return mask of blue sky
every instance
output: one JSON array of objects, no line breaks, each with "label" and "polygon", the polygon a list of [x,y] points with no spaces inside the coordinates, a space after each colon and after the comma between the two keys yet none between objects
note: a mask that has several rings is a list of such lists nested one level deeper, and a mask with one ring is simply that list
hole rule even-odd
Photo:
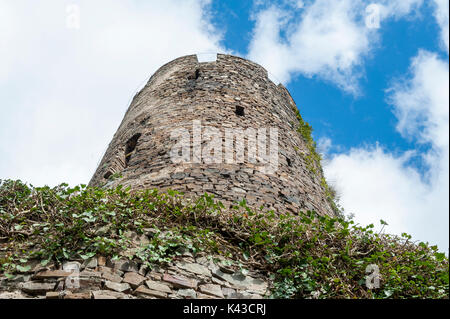
[{"label": "blue sky", "polygon": [[[376,0],[372,1],[352,0],[216,1],[195,0],[145,1],[132,0],[14,1],[0,0],[0,162],[0,178],[19,178],[34,184],[86,183],[94,171],[134,94],[158,67],[176,57],[200,52],[225,52],[248,58],[263,65],[270,73],[272,79],[286,85],[304,117],[314,128],[314,137],[324,155],[324,169],[328,180],[338,191],[343,208],[362,224],[375,223],[384,218],[389,224],[388,231],[395,233],[409,232],[417,239],[438,244],[442,250],[448,250],[448,180],[448,2],[440,0]],[[379,26],[367,25],[368,6],[375,6]]]},{"label": "blue sky", "polygon": [[[396,77],[400,77],[407,72],[410,64],[410,59],[414,57],[421,48],[442,54],[439,43],[439,26],[435,19],[425,18],[433,16],[433,7],[429,5],[423,5],[420,12],[423,16],[413,19],[404,19],[387,21],[380,30],[382,41],[374,52],[373,58],[367,59],[364,67],[365,77],[360,81],[362,93],[356,97],[325,81],[299,75],[287,83],[287,87],[296,101],[304,117],[313,125],[316,140],[321,137],[331,137],[335,143],[346,149],[367,143],[382,142],[385,147],[392,151],[403,151],[413,148],[427,148],[412,141],[405,139],[395,130],[396,120],[391,108],[386,101],[385,91]],[[242,56],[248,56],[248,47],[251,40],[255,22],[252,16],[255,6],[251,1],[212,1],[213,23],[219,28],[225,31],[221,44],[225,47]],[[420,161],[414,161],[412,165],[421,165]],[[273,1],[269,4],[278,3]]]}]

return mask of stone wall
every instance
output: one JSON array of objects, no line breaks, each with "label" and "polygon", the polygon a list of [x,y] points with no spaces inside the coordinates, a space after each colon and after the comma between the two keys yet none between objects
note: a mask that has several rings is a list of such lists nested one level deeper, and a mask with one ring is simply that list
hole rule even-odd
[{"label": "stone wall", "polygon": [[[257,208],[262,207],[280,212],[306,210],[314,210],[321,214],[334,214],[325,194],[320,166],[313,174],[304,159],[310,151],[297,130],[299,124],[295,114],[296,106],[288,91],[281,85],[276,85],[268,78],[266,70],[253,62],[233,56],[219,54],[215,62],[198,63],[196,55],[185,56],[172,61],[161,67],[150,79],[146,85],[134,98],[89,185],[112,187],[122,184],[133,189],[152,188],[178,190],[192,197],[208,192],[227,205],[245,198],[249,206]],[[225,136],[225,128],[257,129],[274,127],[278,129],[278,169],[272,174],[260,170],[262,162],[251,162],[246,155],[242,163],[204,163],[173,163],[170,152],[177,141],[171,139],[171,133],[174,129],[185,128],[194,136],[193,124],[194,120],[201,121],[201,125],[216,128]],[[245,154],[249,151],[247,143],[249,139],[245,137]],[[195,153],[194,146],[190,145],[191,154]]]},{"label": "stone wall", "polygon": [[186,254],[179,257],[168,266],[149,269],[145,266],[137,262],[126,259],[120,259],[115,261],[100,256],[92,258],[86,261],[67,261],[60,265],[50,264],[43,267],[39,261],[33,261],[28,264],[33,266],[28,270],[9,278],[0,276],[0,299],[112,299],[261,299],[270,296],[269,281],[259,274],[251,272],[245,275],[235,269],[221,265],[220,261],[223,257],[218,256],[220,262],[214,262],[214,258],[199,256],[195,258],[191,255]]}]

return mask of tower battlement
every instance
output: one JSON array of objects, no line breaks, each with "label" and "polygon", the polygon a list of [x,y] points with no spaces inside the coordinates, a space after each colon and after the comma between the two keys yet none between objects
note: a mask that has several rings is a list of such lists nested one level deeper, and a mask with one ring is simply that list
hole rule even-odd
[{"label": "tower battlement", "polygon": [[[196,55],[183,56],[164,65],[155,72],[141,91],[136,94],[90,183],[91,186],[113,187],[120,184],[135,189],[157,188],[163,191],[171,189],[193,196],[209,193],[226,205],[245,199],[248,205],[255,208],[262,207],[280,212],[306,210],[314,210],[320,214],[334,215],[333,209],[328,201],[323,183],[323,176],[320,168],[312,172],[305,159],[310,151],[301,135],[297,131],[299,124],[296,114],[296,105],[286,88],[271,81],[266,70],[258,64],[235,56],[218,54],[216,61],[199,63]],[[189,145],[174,151],[182,137]],[[232,157],[228,152],[231,145],[233,152]],[[235,133],[230,142],[230,131]],[[251,146],[258,145],[256,153]],[[264,169],[268,165],[272,165],[270,170]],[[240,145],[243,153],[238,152]],[[258,144],[264,140],[266,144]]]}]

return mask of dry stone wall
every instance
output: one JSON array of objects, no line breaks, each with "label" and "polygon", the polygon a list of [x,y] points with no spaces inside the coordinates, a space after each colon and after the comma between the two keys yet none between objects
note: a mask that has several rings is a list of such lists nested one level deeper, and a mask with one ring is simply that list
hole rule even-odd
[{"label": "dry stone wall", "polygon": [[170,299],[261,299],[270,296],[269,281],[260,274],[252,272],[245,274],[232,268],[226,267],[221,264],[219,259],[224,257],[217,256],[219,262],[214,262],[215,259],[208,256],[199,256],[195,258],[191,255],[187,254],[177,258],[170,265],[150,268],[129,259],[110,260],[101,256],[92,258],[86,261],[67,261],[60,265],[50,264],[43,267],[38,260],[30,263],[33,267],[22,273],[9,278],[0,276],[0,299]]},{"label": "dry stone wall", "polygon": [[272,284],[268,274],[254,268],[241,269],[237,262],[219,255],[210,255],[204,252],[193,253],[187,249],[181,248],[177,251],[177,255],[169,260],[149,263],[135,256],[137,252],[146,248],[150,241],[159,231],[149,227],[139,234],[134,231],[126,231],[124,235],[130,244],[114,258],[97,256],[84,260],[80,258],[62,261],[58,263],[34,259],[26,262],[12,275],[0,274],[0,300],[5,299],[262,299],[271,296]]},{"label": "dry stone wall", "polygon": [[[296,106],[288,91],[281,85],[276,85],[268,78],[266,70],[253,62],[233,56],[219,54],[216,61],[199,63],[196,55],[185,56],[172,61],[163,66],[153,75],[145,86],[134,98],[90,183],[91,186],[115,187],[120,184],[136,189],[158,188],[163,191],[171,189],[183,192],[188,196],[200,195],[206,192],[212,194],[226,205],[245,199],[248,205],[255,208],[273,209],[277,212],[297,212],[301,210],[314,210],[321,214],[334,214],[326,196],[322,181],[323,176],[320,168],[312,172],[304,159],[308,154],[308,146],[296,130],[299,124],[295,114]],[[225,138],[226,128],[253,129],[267,128],[267,140],[278,145],[278,167],[272,174],[261,170],[262,162],[249,160],[248,136],[244,136],[244,158],[242,162],[227,163],[224,157],[220,163],[207,163],[203,158],[196,162],[199,154],[192,142],[195,135],[194,121],[200,121],[200,126],[216,128]],[[171,151],[177,142],[170,135],[176,129],[187,129],[190,140],[190,163],[174,163]],[[269,135],[270,128],[276,128],[278,133],[277,139]],[[207,144],[202,138],[202,148]],[[225,145],[224,137],[221,144]]]}]

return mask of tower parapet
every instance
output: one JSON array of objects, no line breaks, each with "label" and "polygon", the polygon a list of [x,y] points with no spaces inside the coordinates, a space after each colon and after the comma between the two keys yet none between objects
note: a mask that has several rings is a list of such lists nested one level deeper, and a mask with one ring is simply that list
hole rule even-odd
[{"label": "tower parapet", "polygon": [[245,199],[248,205],[255,208],[273,209],[277,212],[297,212],[301,210],[314,210],[320,214],[334,215],[333,210],[327,198],[321,168],[312,171],[306,159],[310,152],[307,143],[297,131],[299,124],[296,113],[297,108],[287,89],[270,81],[266,70],[258,64],[235,56],[218,54],[216,61],[199,63],[196,55],[180,57],[164,65],[156,71],[142,90],[136,94],[90,183],[91,186],[113,187],[120,184],[135,189],[157,188],[163,191],[171,189],[193,196],[209,193],[226,205]]}]

